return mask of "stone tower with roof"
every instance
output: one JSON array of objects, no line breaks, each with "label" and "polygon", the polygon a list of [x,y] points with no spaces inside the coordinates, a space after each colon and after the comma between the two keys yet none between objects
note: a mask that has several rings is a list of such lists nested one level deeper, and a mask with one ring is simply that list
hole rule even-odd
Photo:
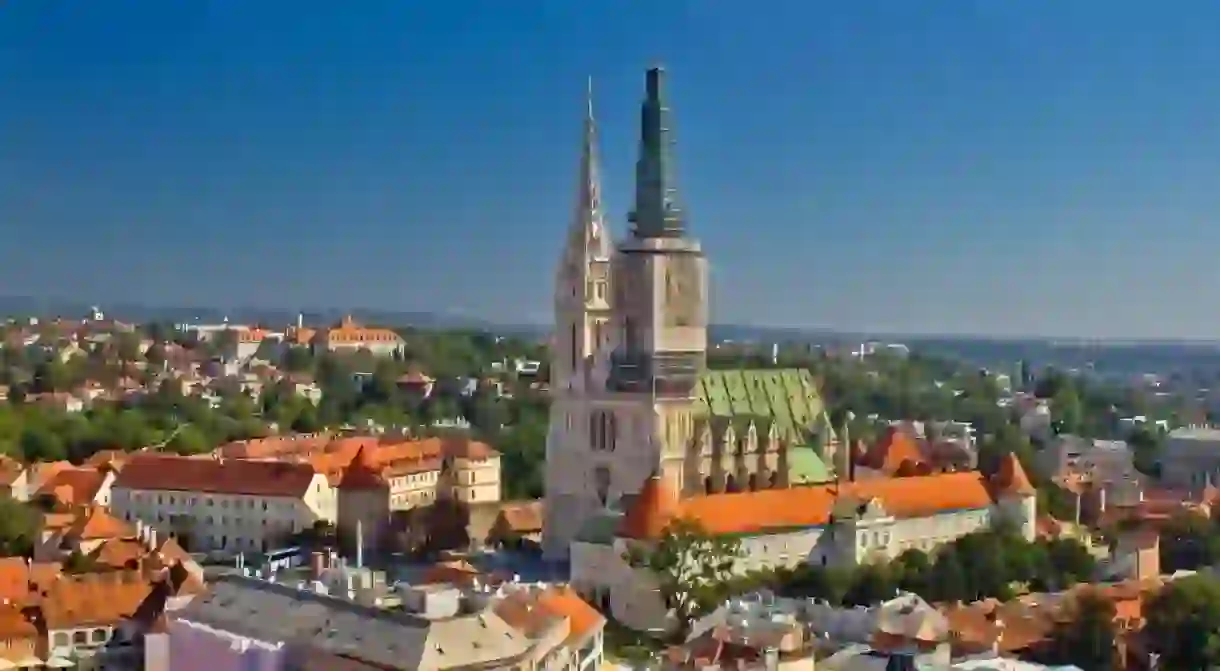
[{"label": "stone tower with roof", "polygon": [[572,540],[588,528],[601,527],[621,510],[620,499],[636,496],[654,474],[664,478],[668,489],[683,495],[781,487],[829,480],[811,429],[827,424],[814,381],[807,371],[708,371],[706,365],[708,314],[708,268],[700,243],[690,235],[675,187],[664,70],[649,69],[641,112],[633,207],[628,236],[611,250],[602,207],[592,112],[586,118],[576,213],[561,258],[555,295],[555,327],[551,367],[552,402],[547,446],[543,544],[548,558],[566,558]]},{"label": "stone tower with roof", "polygon": [[[336,490],[336,531],[345,554],[351,557],[359,555],[365,557],[384,549],[386,532],[390,517],[390,487],[383,474],[383,467],[375,460],[373,447],[362,445],[350,464],[345,470]],[[358,542],[363,546],[358,550],[356,546]]]},{"label": "stone tower with roof", "polygon": [[556,292],[556,326],[552,362],[553,401],[547,455],[544,545],[549,557],[566,557],[570,542],[585,520],[624,495],[637,493],[649,476],[661,468],[669,478],[682,478],[681,448],[694,433],[693,402],[700,372],[704,369],[707,319],[707,264],[698,242],[688,235],[673,179],[670,132],[663,70],[655,67],[647,72],[636,173],[635,200],[629,236],[611,254],[600,201],[594,127],[591,114],[587,117],[577,211],[562,257]]}]

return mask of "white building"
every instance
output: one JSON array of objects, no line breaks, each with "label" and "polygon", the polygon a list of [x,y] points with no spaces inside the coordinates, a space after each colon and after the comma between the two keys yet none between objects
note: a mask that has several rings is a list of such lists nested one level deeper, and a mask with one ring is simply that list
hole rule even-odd
[{"label": "white building", "polygon": [[338,496],[325,477],[308,463],[210,458],[186,458],[167,456],[143,456],[129,460],[122,468],[111,490],[112,509],[116,517],[130,521],[138,520],[161,533],[174,533],[189,551],[257,552],[280,547],[289,536],[311,527],[318,520],[336,521]]},{"label": "white building", "polygon": [[882,478],[790,489],[707,495],[680,499],[660,475],[651,478],[622,515],[607,513],[601,523],[587,525],[571,547],[571,584],[596,602],[608,603],[616,620],[638,630],[662,629],[670,626],[651,574],[631,567],[622,559],[631,546],[649,547],[665,534],[669,523],[680,518],[694,521],[713,534],[731,534],[741,539],[743,553],[735,568],[740,572],[809,563],[824,565],[850,565],[893,558],[908,549],[933,550],[941,544],[1002,522],[1014,525],[1028,541],[1035,537],[1036,493],[1015,456],[1009,454],[994,479],[989,480],[976,472],[960,472],[900,478]]}]

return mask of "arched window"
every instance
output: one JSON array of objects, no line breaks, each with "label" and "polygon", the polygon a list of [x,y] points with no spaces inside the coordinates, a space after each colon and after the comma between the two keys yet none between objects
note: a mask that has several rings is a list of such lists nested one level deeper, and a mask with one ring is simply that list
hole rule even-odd
[{"label": "arched window", "polygon": [[577,369],[579,353],[577,340],[578,336],[578,328],[576,324],[572,324],[570,331],[571,331],[570,336],[571,340],[570,344],[571,352],[571,369],[574,373]]}]

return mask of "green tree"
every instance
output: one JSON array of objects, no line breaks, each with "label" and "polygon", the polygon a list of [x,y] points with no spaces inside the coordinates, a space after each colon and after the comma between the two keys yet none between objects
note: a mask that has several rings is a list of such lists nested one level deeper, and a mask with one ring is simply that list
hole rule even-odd
[{"label": "green tree", "polygon": [[0,498],[0,553],[4,556],[31,556],[36,535],[39,518],[37,511],[31,506],[6,498]]},{"label": "green tree", "polygon": [[889,566],[883,563],[872,563],[862,565],[855,573],[853,581],[844,598],[845,604],[867,606],[895,597],[897,585]]},{"label": "green tree", "polygon": [[1160,558],[1162,570],[1169,572],[1181,570],[1194,570],[1220,561],[1220,536],[1214,522],[1200,515],[1189,513],[1183,513],[1174,516],[1160,527]]},{"label": "green tree", "polygon": [[1079,433],[1082,427],[1083,417],[1083,411],[1080,397],[1076,390],[1070,384],[1061,387],[1052,399],[1051,410],[1053,420],[1058,428],[1059,433],[1067,433],[1072,434]]},{"label": "green tree", "polygon": [[895,558],[891,568],[899,588],[905,591],[923,594],[929,592],[932,564],[928,554],[918,549],[908,549]]},{"label": "green tree", "polygon": [[656,583],[658,592],[667,609],[676,618],[679,634],[685,634],[696,619],[712,611],[724,601],[733,578],[735,563],[744,555],[739,542],[735,537],[709,534],[694,520],[678,519],[669,525],[660,539],[649,546],[633,545],[623,557],[631,567],[649,572]]},{"label": "green tree", "polygon": [[955,548],[949,547],[944,549],[938,554],[929,576],[929,593],[925,595],[932,600],[949,602],[968,601],[971,596],[963,563]]},{"label": "green tree", "polygon": [[61,438],[44,426],[32,425],[24,429],[20,438],[20,448],[24,459],[28,462],[42,462],[64,460],[67,456],[67,450]]},{"label": "green tree", "polygon": [[193,455],[208,452],[213,446],[201,430],[194,426],[188,424],[178,428],[164,449],[180,455]]},{"label": "green tree", "polygon": [[1144,426],[1140,426],[1132,431],[1127,440],[1133,451],[1133,459],[1136,469],[1145,474],[1156,476],[1160,473],[1159,461],[1161,456],[1163,436],[1155,429]]},{"label": "green tree", "polygon": [[1074,664],[1084,671],[1112,671],[1117,657],[1115,647],[1117,633],[1114,622],[1115,607],[1112,601],[1096,594],[1086,593],[1078,596],[1069,604],[1064,613],[1054,626],[1050,636],[1051,662],[1062,664]]},{"label": "green tree", "polygon": [[1143,635],[1152,653],[1159,654],[1161,668],[1171,671],[1189,671],[1213,668],[1220,664],[1220,582],[1208,575],[1196,575],[1172,581],[1149,600],[1145,608],[1146,622]]}]

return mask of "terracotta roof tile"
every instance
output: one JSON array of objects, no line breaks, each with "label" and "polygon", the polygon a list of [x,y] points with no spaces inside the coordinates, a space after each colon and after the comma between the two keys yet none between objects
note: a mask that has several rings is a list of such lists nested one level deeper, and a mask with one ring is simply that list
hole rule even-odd
[{"label": "terracotta roof tile", "polygon": [[115,488],[160,491],[173,491],[298,498],[307,492],[317,473],[312,465],[305,463],[235,459],[194,458],[159,455],[131,459],[119,474],[115,483]]},{"label": "terracotta roof tile", "polygon": [[925,464],[925,458],[915,438],[906,431],[892,425],[860,460],[860,465],[892,475],[897,473],[905,467],[911,474],[915,473],[919,466]]},{"label": "terracotta roof tile", "polygon": [[148,549],[138,540],[127,538],[106,540],[93,551],[90,556],[94,561],[111,569],[131,569],[139,566],[140,562],[148,553]]},{"label": "terracotta roof tile", "polygon": [[132,616],[153,590],[153,585],[138,572],[120,571],[103,574],[86,574],[69,578],[65,576],[48,587],[46,595],[39,604],[48,629],[62,629],[93,625],[116,624],[121,620]]},{"label": "terracotta roof tile", "polygon": [[388,484],[382,474],[382,467],[373,455],[375,449],[366,445],[361,445],[358,450],[352,462],[347,466],[339,483],[339,487],[346,490],[357,489],[388,489]]},{"label": "terracotta roof tile", "polygon": [[567,618],[570,624],[570,632],[567,640],[567,644],[578,644],[605,624],[605,617],[585,601],[569,587],[557,586],[545,590],[539,597],[539,602],[542,607],[558,615]]},{"label": "terracotta roof tile", "polygon": [[[37,637],[39,632],[35,624],[28,619],[17,604],[7,603],[0,605],[0,638],[7,639],[31,639]],[[0,651],[2,657],[5,651]]]},{"label": "terracotta roof tile", "polygon": [[33,591],[53,582],[61,575],[62,565],[58,563],[31,563],[20,557],[2,557],[0,561],[0,597],[14,603],[29,603]]},{"label": "terracotta roof tile", "polygon": [[[672,514],[698,521],[708,531],[714,533],[755,533],[770,529],[821,526],[829,523],[836,500],[851,499],[863,502],[876,498],[888,513],[900,518],[922,517],[952,510],[967,510],[989,508],[993,502],[983,476],[976,472],[956,472],[901,478],[877,478],[853,482],[787,489],[699,496],[682,500]],[[660,515],[649,516],[649,524],[628,521],[633,515],[629,508],[622,529],[628,537],[656,537],[660,530],[656,529]],[[649,536],[640,535],[645,529],[657,532]]]},{"label": "terracotta roof tile", "polygon": [[69,533],[82,540],[93,540],[132,537],[137,533],[133,527],[111,515],[104,506],[92,505],[80,512]]},{"label": "terracotta roof tile", "polygon": [[543,525],[543,508],[542,501],[520,501],[516,502],[507,502],[502,505],[500,513],[508,527],[513,531],[519,533],[526,533],[540,531]]},{"label": "terracotta roof tile", "polygon": [[1008,495],[1035,496],[1036,492],[1017,456],[1009,452],[1002,461],[994,482],[997,492]]}]

